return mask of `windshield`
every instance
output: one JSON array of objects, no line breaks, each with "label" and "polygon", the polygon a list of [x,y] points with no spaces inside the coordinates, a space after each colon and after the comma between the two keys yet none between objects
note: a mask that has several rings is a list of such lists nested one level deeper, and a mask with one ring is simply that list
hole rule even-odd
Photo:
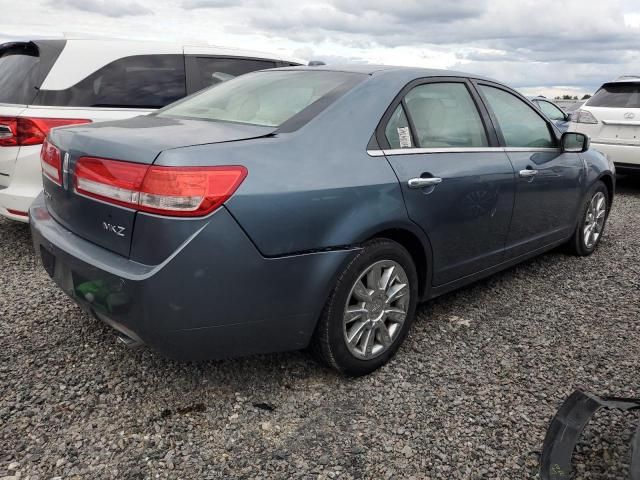
[{"label": "windshield", "polygon": [[237,122],[263,126],[278,127],[313,104],[320,104],[319,100],[329,100],[323,103],[323,108],[366,76],[359,74],[327,71],[293,70],[275,70],[247,74],[212,87],[167,107],[157,114],[163,116],[176,116],[210,120]]},{"label": "windshield", "polygon": [[640,108],[640,83],[633,83],[612,83],[603,85],[587,103],[588,106],[593,107],[633,108]]}]

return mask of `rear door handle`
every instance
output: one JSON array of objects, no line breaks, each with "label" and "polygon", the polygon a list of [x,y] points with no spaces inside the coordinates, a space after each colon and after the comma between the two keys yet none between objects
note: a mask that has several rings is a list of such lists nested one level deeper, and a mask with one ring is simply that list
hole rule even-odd
[{"label": "rear door handle", "polygon": [[520,170],[519,175],[522,178],[527,178],[536,176],[538,174],[538,170],[530,169],[526,169],[524,170]]},{"label": "rear door handle", "polygon": [[429,177],[425,178],[420,177],[416,178],[408,179],[408,186],[413,189],[422,188],[430,186],[434,186],[439,184],[442,182],[442,178],[436,177]]}]

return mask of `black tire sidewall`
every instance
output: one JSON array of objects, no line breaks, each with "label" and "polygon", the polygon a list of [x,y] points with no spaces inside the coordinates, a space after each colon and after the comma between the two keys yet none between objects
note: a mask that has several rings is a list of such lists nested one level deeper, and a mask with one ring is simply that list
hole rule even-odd
[{"label": "black tire sidewall", "polygon": [[[327,324],[327,339],[331,352],[332,362],[341,372],[354,376],[358,376],[370,373],[386,363],[396,352],[408,334],[416,311],[418,292],[418,280],[415,266],[411,255],[398,243],[388,240],[379,240],[366,245],[362,252],[350,263],[340,278],[332,296],[325,320]],[[344,311],[351,289],[358,278],[369,266],[381,260],[391,260],[400,264],[405,271],[409,282],[410,301],[405,321],[400,332],[389,349],[381,355],[370,360],[362,360],[353,356],[347,347],[343,331],[343,321]]]}]

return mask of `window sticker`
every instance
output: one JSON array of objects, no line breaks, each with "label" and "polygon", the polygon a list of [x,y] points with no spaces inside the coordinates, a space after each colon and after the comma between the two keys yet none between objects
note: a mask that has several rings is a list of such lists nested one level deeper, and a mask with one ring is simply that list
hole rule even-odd
[{"label": "window sticker", "polygon": [[409,127],[400,127],[396,129],[398,134],[400,144],[400,148],[411,148],[412,146],[411,141],[411,137]]}]

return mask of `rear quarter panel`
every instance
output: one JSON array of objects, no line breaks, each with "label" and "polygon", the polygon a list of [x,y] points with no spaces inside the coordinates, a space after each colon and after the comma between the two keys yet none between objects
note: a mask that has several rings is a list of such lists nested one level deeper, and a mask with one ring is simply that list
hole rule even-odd
[{"label": "rear quarter panel", "polygon": [[404,83],[366,80],[335,103],[308,124],[293,133],[279,134],[274,137],[223,144],[188,147],[163,152],[155,163],[161,165],[238,164],[248,167],[249,175],[226,205],[263,255],[270,257],[323,249],[348,246],[361,241],[386,228],[397,228],[405,224],[413,225],[408,219],[399,183],[391,167],[383,157],[370,157],[365,150],[378,122],[388,105]]}]

